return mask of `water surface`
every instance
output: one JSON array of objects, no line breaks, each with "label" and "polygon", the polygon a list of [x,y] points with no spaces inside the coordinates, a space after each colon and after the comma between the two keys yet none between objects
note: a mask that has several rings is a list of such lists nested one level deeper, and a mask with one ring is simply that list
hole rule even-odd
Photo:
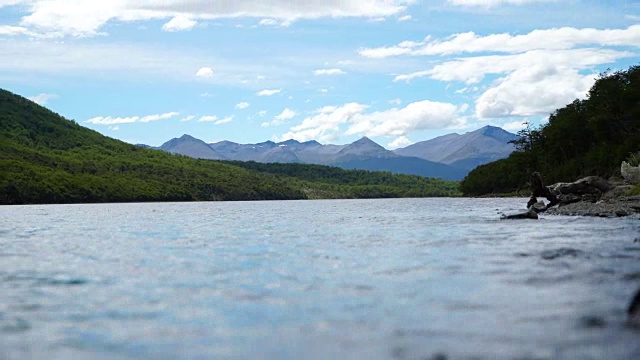
[{"label": "water surface", "polygon": [[337,358],[400,359],[625,359],[640,358],[640,332],[625,326],[625,309],[640,282],[640,220],[543,216],[540,220],[500,221],[497,212],[523,207],[524,199],[398,199],[376,200],[8,206],[0,207],[0,359],[141,358],[248,358],[333,359]]}]

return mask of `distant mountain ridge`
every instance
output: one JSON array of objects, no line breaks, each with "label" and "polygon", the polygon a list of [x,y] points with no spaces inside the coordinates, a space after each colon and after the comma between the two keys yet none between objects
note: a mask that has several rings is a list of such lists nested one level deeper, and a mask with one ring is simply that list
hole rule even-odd
[{"label": "distant mountain ridge", "polygon": [[460,180],[476,166],[507,157],[515,148],[508,142],[517,139],[516,135],[497,127],[486,126],[480,129],[464,134],[449,134],[392,151],[388,150],[366,137],[346,145],[321,144],[315,141],[300,142],[292,139],[281,142],[268,141],[254,144],[241,144],[225,140],[209,144],[186,134],[179,138],[175,138],[163,144],[159,149],[192,157],[205,159],[243,161],[254,161],[264,163],[304,163],[336,166],[346,169],[358,169],[417,175],[429,177],[436,177],[449,180]]},{"label": "distant mountain ridge", "polygon": [[203,141],[186,134],[185,134],[179,138],[175,138],[165,143],[159,147],[159,149],[170,153],[174,153],[186,155],[195,158],[215,160],[222,160],[226,158],[220,154]]},{"label": "distant mountain ridge", "polygon": [[477,130],[463,134],[449,134],[429,140],[416,143],[408,146],[404,148],[395,150],[396,154],[404,156],[413,156],[432,161],[450,165],[468,170],[471,170],[479,165],[491,162],[500,159],[505,158],[515,150],[514,145],[509,142],[517,139],[519,137],[498,127],[490,126],[486,126]]}]

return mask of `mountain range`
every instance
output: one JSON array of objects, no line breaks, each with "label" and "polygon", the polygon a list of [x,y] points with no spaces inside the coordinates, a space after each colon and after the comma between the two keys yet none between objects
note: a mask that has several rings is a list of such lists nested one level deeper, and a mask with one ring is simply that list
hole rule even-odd
[{"label": "mountain range", "polygon": [[392,151],[388,150],[366,137],[346,145],[321,144],[316,141],[299,142],[295,140],[279,142],[268,141],[254,144],[241,144],[228,141],[209,143],[185,134],[179,138],[175,138],[162,145],[157,149],[196,158],[218,160],[253,161],[265,163],[304,163],[337,166],[346,169],[358,169],[408,174],[440,178],[448,180],[460,180],[476,166],[507,157],[515,148],[508,142],[517,139],[516,135],[497,127],[486,126],[477,130],[463,134],[452,133]]}]

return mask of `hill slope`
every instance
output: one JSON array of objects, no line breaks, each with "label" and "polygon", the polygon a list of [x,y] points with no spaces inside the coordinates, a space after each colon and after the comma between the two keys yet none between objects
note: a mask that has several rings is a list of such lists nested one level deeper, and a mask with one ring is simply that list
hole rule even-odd
[{"label": "hill slope", "polygon": [[224,164],[169,155],[161,151],[146,149],[109,138],[66,119],[26,99],[0,89],[0,166],[3,170],[0,176],[0,204],[31,203],[107,202],[130,201],[159,201],[269,199],[303,199],[306,195],[297,187],[284,180]]}]

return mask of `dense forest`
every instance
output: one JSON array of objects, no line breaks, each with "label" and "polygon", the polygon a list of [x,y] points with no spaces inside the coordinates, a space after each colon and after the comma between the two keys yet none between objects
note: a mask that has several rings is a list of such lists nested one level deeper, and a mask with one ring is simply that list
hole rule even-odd
[{"label": "dense forest", "polygon": [[302,165],[291,171],[281,171],[279,165],[254,166],[195,159],[140,147],[109,138],[66,119],[22,97],[0,89],[0,204],[165,201],[293,199],[447,196],[457,195],[457,183],[384,173],[366,172],[353,172],[319,166],[306,167]]},{"label": "dense forest", "polygon": [[480,166],[470,172],[460,185],[461,192],[469,196],[512,192],[525,188],[530,175],[534,171],[541,172],[547,183],[562,182],[570,182],[587,175],[598,175],[606,178],[619,175],[621,162],[640,149],[640,66],[634,66],[625,71],[601,74],[590,90],[585,100],[576,100],[551,114],[547,123],[537,128],[528,127],[519,133],[520,137],[515,143],[517,149],[508,158]]}]

